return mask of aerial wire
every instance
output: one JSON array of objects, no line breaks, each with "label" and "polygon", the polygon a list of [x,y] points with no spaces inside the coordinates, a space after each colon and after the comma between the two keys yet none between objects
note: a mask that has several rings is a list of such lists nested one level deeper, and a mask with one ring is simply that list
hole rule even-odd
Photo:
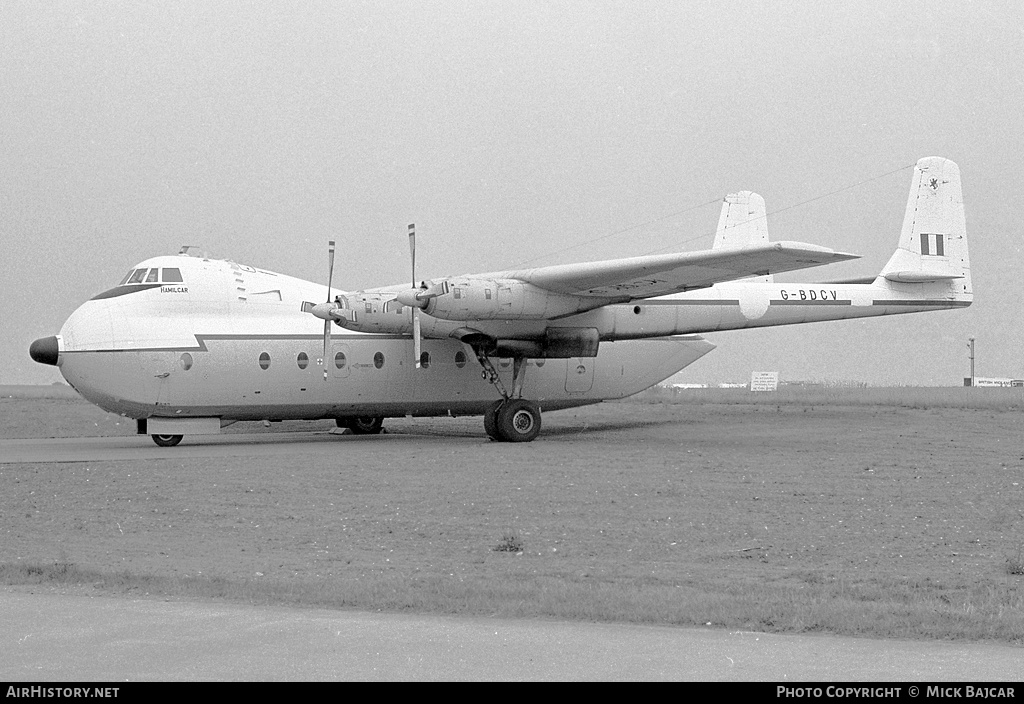
[{"label": "aerial wire", "polygon": [[[708,206],[712,204],[722,202],[722,198],[715,199],[677,211],[594,238],[565,247],[518,263],[514,268],[598,242],[640,228]],[[864,185],[871,182],[885,178],[913,167],[915,164],[911,163],[892,170],[805,200],[767,212],[763,217],[773,216]],[[701,234],[685,240],[675,242],[671,244],[645,252],[642,256],[654,254],[679,247],[714,235],[715,232]]]},{"label": "aerial wire", "polygon": [[520,266],[534,261],[563,253],[590,244],[594,243],[643,227],[705,207],[721,201],[720,197],[712,200],[677,211],[603,235],[602,236],[571,245],[558,250],[541,255],[521,262],[514,266]]},{"label": "aerial wire", "polygon": [[[765,213],[763,219],[800,207],[822,199],[827,198],[903,171],[916,166],[912,163],[892,170],[883,174],[868,178],[856,183],[810,198],[806,200]],[[712,232],[698,236],[644,253],[642,256],[653,254],[707,237],[716,234]],[[760,219],[760,217],[746,222],[751,222]]]}]

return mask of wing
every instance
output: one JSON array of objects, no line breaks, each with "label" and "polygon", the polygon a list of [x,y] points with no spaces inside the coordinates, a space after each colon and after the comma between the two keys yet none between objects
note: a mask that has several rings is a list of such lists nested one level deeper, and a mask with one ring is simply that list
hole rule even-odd
[{"label": "wing", "polygon": [[642,299],[710,286],[717,283],[753,276],[760,276],[824,265],[860,257],[809,244],[793,242],[776,242],[732,248],[722,248],[695,252],[648,256],[500,272],[489,276],[521,280],[552,292],[571,295],[626,299]]}]

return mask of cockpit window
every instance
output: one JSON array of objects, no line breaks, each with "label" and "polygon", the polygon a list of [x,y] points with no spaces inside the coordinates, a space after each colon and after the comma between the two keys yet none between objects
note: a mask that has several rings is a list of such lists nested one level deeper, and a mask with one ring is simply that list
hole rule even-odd
[{"label": "cockpit window", "polygon": [[164,283],[182,283],[183,279],[179,268],[163,268],[162,270],[157,268],[142,268],[129,271],[119,283],[119,286],[134,284],[163,282]]},{"label": "cockpit window", "polygon": [[[95,295],[92,300],[103,300],[129,294],[147,291],[161,287],[161,284],[184,284],[180,268],[172,268],[144,267],[129,271],[116,287]],[[183,286],[162,287],[161,292],[170,293],[188,293],[188,288]],[[280,291],[275,292],[280,298]]]},{"label": "cockpit window", "polygon": [[140,285],[144,291],[158,286],[162,283],[168,284],[183,284],[183,279],[180,268],[141,268],[131,270],[120,282],[116,288],[125,293],[124,287],[133,287],[132,291],[137,290],[133,286]]}]

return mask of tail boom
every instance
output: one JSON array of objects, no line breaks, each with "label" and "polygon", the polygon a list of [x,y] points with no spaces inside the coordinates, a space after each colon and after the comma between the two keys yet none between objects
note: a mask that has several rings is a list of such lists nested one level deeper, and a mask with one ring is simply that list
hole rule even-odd
[{"label": "tail boom", "polygon": [[[898,247],[880,274],[870,283],[786,283],[743,280],[717,284],[709,288],[592,311],[576,319],[599,329],[603,341],[837,320],[961,308],[971,305],[973,299],[959,168],[953,161],[939,157],[927,157],[916,163]],[[723,224],[731,216],[724,207],[719,230],[725,232]],[[743,211],[756,209],[747,206],[755,199],[743,198]]]}]

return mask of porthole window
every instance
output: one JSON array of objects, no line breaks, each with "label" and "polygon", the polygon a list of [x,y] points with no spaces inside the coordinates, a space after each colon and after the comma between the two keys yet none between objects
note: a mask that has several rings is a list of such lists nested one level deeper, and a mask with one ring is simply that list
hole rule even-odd
[{"label": "porthole window", "polygon": [[544,366],[546,360],[544,359],[537,359],[536,361],[536,365],[538,368]]},{"label": "porthole window", "polygon": [[466,366],[467,360],[466,354],[462,350],[456,351],[455,360],[456,367],[461,369]]},{"label": "porthole window", "polygon": [[186,371],[190,370],[193,365],[193,358],[191,354],[186,352],[181,355],[179,362],[182,369]]},{"label": "porthole window", "polygon": [[639,315],[641,312],[641,307],[639,306],[634,306],[633,310],[634,314],[635,314]]},{"label": "porthole window", "polygon": [[423,351],[420,356],[420,366],[423,368],[430,368],[430,353]]},{"label": "porthole window", "polygon": [[334,359],[335,367],[340,370],[346,367],[347,361],[346,355],[342,352],[337,352]]},{"label": "porthole window", "polygon": [[378,351],[374,356],[374,366],[378,369],[382,368],[385,362],[384,354]]},{"label": "porthole window", "polygon": [[259,364],[261,368],[265,370],[269,368],[270,364],[270,356],[267,352],[262,352],[259,358]]},{"label": "porthole window", "polygon": [[309,359],[307,354],[303,352],[300,352],[297,357],[297,364],[300,369],[306,369],[309,363]]}]

